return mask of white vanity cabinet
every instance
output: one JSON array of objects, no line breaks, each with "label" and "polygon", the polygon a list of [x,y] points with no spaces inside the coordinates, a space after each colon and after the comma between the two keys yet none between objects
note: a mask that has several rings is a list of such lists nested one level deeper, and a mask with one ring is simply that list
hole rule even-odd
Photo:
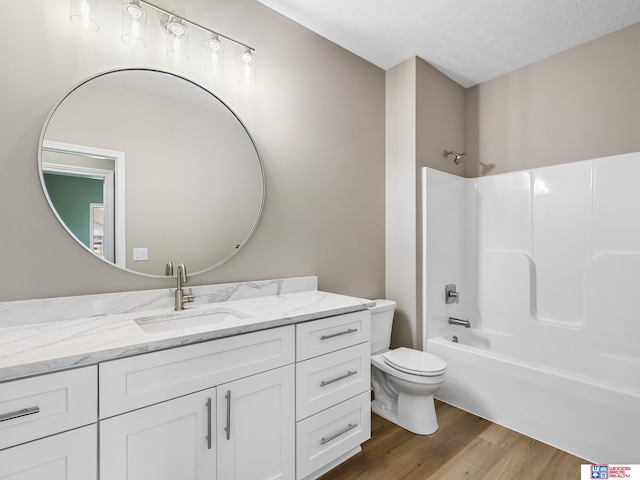
[{"label": "white vanity cabinet", "polygon": [[0,384],[0,478],[8,480],[88,480],[96,478],[97,466],[97,378],[96,367],[86,367],[78,369],[7,382]]},{"label": "white vanity cabinet", "polygon": [[296,325],[297,353],[296,380],[296,479],[301,480],[315,479],[361,450],[360,445],[370,437],[370,312],[365,310]]},{"label": "white vanity cabinet", "polygon": [[[247,309],[254,314],[255,324],[246,319],[223,332],[232,336],[220,338],[177,328],[174,335],[150,335],[133,327],[134,317],[88,318],[89,327],[76,321],[58,325],[51,332],[45,331],[21,345],[26,353],[5,363],[0,372],[8,376],[7,367],[24,367],[23,372],[46,372],[53,366],[69,370],[0,382],[0,480],[313,480],[359,451],[362,443],[370,437],[370,314],[368,310],[344,313],[367,305],[356,299],[306,289],[287,297],[262,298],[259,302],[248,299]],[[40,357],[39,361],[24,366],[22,358]],[[78,367],[79,362],[98,361],[98,365]],[[107,340],[98,337],[109,331]]]},{"label": "white vanity cabinet", "polygon": [[294,365],[283,367],[222,385],[217,387],[217,427],[218,479],[277,480],[295,479]]},{"label": "white vanity cabinet", "polygon": [[164,402],[111,418],[100,422],[100,480],[178,480],[214,479],[216,470],[215,429],[215,411],[216,389],[212,388]]},{"label": "white vanity cabinet", "polygon": [[257,480],[262,479],[294,479],[294,364],[295,359],[294,326],[287,326],[106,362],[100,365],[100,480],[190,480],[235,479]]}]

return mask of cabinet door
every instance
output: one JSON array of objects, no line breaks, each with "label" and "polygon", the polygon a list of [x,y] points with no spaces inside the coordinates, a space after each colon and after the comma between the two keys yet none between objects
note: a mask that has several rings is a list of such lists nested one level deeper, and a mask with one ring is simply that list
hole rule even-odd
[{"label": "cabinet door", "polygon": [[79,429],[59,434],[29,443],[7,449],[0,452],[0,479],[7,480],[95,480],[97,476],[97,429],[95,425],[90,425]]},{"label": "cabinet door", "polygon": [[217,439],[218,479],[231,480],[282,480],[293,479],[295,475],[295,429],[294,406],[294,365],[283,367],[218,386],[217,399],[218,403],[217,416]]},{"label": "cabinet door", "polygon": [[215,478],[215,434],[215,407],[216,395],[215,388],[206,390],[114,417],[100,422],[100,480],[211,480]]}]

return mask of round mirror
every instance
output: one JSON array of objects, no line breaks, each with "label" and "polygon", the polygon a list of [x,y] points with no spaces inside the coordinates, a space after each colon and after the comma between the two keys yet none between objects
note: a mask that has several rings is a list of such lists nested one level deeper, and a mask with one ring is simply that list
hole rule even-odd
[{"label": "round mirror", "polygon": [[90,78],[74,88],[53,109],[45,123],[41,138],[39,165],[42,185],[51,208],[73,238],[100,258],[126,270],[153,276],[172,274],[170,266],[184,263],[194,275],[223,264],[244,245],[257,225],[264,203],[264,175],[261,161],[253,140],[244,125],[229,107],[209,91],[186,79],[173,74],[149,69],[126,69],[103,73]]}]

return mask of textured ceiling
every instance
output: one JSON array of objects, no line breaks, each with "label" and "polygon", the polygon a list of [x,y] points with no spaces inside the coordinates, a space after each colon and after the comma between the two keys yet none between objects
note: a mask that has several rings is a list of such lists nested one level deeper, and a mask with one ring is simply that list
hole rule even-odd
[{"label": "textured ceiling", "polygon": [[463,86],[468,87],[483,82],[640,21],[640,0],[258,0],[265,5],[385,70],[413,56],[418,56],[438,69]]}]

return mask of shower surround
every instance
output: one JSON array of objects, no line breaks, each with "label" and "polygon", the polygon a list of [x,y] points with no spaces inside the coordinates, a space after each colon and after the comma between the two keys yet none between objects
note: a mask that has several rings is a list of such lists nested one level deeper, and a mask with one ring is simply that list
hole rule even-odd
[{"label": "shower surround", "polygon": [[[592,461],[608,463],[640,463],[640,455],[634,439],[640,429],[640,221],[640,153],[635,153],[473,179],[461,178],[430,169],[423,169],[424,281],[425,349],[444,358],[449,365],[448,378],[437,396],[441,399]],[[446,322],[449,316],[468,318],[478,334],[462,336]],[[444,286],[457,283],[461,303],[447,306],[444,301]],[[453,334],[461,338],[458,345],[450,341]]]}]

